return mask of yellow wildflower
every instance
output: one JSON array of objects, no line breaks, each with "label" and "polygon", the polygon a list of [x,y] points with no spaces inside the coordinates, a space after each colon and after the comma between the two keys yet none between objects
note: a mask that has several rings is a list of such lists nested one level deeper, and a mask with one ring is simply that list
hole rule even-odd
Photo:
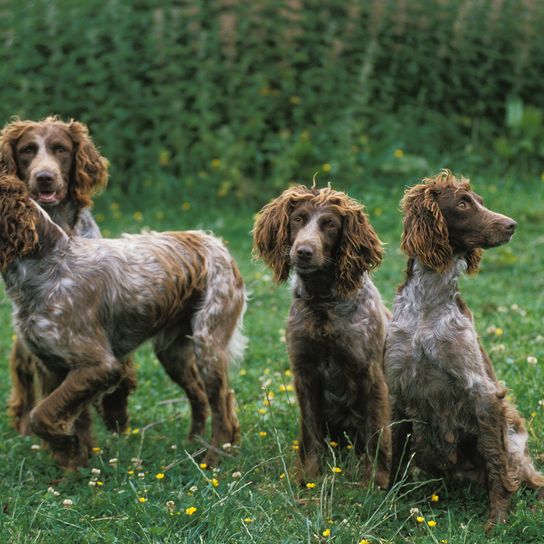
[{"label": "yellow wildflower", "polygon": [[162,473],[157,473],[155,476],[155,477],[157,480],[161,480],[165,478],[165,474],[161,472]]},{"label": "yellow wildflower", "polygon": [[337,473],[338,474],[342,472],[342,469],[339,467],[335,467],[337,466],[331,468],[331,469],[333,473]]},{"label": "yellow wildflower", "polygon": [[289,369],[288,369],[284,371],[284,375],[288,377],[291,377],[293,375],[291,370]]},{"label": "yellow wildflower", "polygon": [[404,151],[401,149],[396,149],[393,154],[395,157],[400,159],[401,158],[404,156]]},{"label": "yellow wildflower", "polygon": [[279,477],[279,479],[284,479],[285,477],[285,473],[282,472]]},{"label": "yellow wildflower", "polygon": [[185,201],[185,202],[182,203],[181,208],[183,211],[187,211],[191,209],[191,207],[190,203]]},{"label": "yellow wildflower", "polygon": [[142,503],[146,503],[147,502],[147,498],[143,497],[138,497],[138,502]]},{"label": "yellow wildflower", "polygon": [[322,171],[326,173],[330,172],[332,168],[331,164],[329,163],[324,163],[322,166]]},{"label": "yellow wildflower", "polygon": [[326,529],[322,532],[322,534],[325,538],[326,537],[330,536],[331,532],[332,531],[328,528]]},{"label": "yellow wildflower", "polygon": [[265,408],[260,408],[258,411],[259,414],[264,415],[268,412],[267,411]]},{"label": "yellow wildflower", "polygon": [[418,516],[417,518],[416,516],[416,521],[419,523],[423,523],[424,521],[424,517],[422,516]]},{"label": "yellow wildflower", "polygon": [[186,508],[185,511],[186,515],[191,516],[197,511],[197,508],[193,506]]},{"label": "yellow wildflower", "polygon": [[102,452],[100,451],[102,451],[100,447],[93,447],[92,450],[93,453],[98,454]]},{"label": "yellow wildflower", "polygon": [[253,518],[247,517],[242,520],[246,523],[252,523],[254,521]]},{"label": "yellow wildflower", "polygon": [[128,470],[127,473],[128,475],[132,475],[134,474],[134,470]]},{"label": "yellow wildflower", "polygon": [[312,489],[316,487],[316,484],[313,482],[309,482],[305,484],[308,489]]},{"label": "yellow wildflower", "polygon": [[438,523],[434,520],[431,520],[427,522],[428,526],[431,527],[435,527],[437,524]]},{"label": "yellow wildflower", "polygon": [[432,494],[431,499],[432,502],[438,502],[439,500],[439,496],[436,494]]},{"label": "yellow wildflower", "polygon": [[332,448],[336,448],[338,445],[339,444],[335,441],[330,441],[329,444],[331,447]]},{"label": "yellow wildflower", "polygon": [[259,437],[263,438],[267,436],[267,432],[265,431],[261,431],[257,434],[259,434]]}]

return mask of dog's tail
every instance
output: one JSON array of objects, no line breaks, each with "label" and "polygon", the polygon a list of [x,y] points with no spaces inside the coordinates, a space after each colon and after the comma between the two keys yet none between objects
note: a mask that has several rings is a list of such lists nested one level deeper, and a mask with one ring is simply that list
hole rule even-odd
[{"label": "dog's tail", "polygon": [[243,318],[247,303],[247,295],[241,275],[235,262],[222,241],[215,237],[208,234],[203,234],[205,245],[207,249],[206,266],[207,274],[206,287],[203,300],[193,319],[193,337],[197,346],[201,341],[214,349],[224,349],[230,361],[241,362],[248,341],[242,332]]}]

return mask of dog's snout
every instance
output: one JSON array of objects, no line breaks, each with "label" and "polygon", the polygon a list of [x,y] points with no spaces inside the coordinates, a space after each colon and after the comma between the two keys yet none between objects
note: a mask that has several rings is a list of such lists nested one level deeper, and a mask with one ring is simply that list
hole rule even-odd
[{"label": "dog's snout", "polygon": [[311,246],[307,245],[301,245],[296,248],[296,251],[297,257],[304,259],[311,259],[314,254],[314,250]]},{"label": "dog's snout", "polygon": [[51,184],[54,180],[54,174],[51,172],[47,170],[40,170],[36,175],[36,180],[41,184]]}]

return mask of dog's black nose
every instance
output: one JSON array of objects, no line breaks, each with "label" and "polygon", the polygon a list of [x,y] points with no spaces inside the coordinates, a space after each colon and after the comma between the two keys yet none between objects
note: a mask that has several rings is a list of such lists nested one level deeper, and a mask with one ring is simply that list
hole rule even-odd
[{"label": "dog's black nose", "polygon": [[301,245],[303,246],[299,246],[296,250],[297,256],[304,259],[309,259],[313,256],[314,252],[313,248],[311,246],[305,245]]},{"label": "dog's black nose", "polygon": [[36,174],[36,179],[39,183],[44,184],[51,184],[54,180],[54,176],[52,172],[44,170],[45,171],[41,171]]}]

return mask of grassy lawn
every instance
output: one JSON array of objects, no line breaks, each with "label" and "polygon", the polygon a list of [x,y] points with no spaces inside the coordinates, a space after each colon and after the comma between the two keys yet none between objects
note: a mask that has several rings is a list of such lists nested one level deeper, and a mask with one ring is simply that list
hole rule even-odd
[{"label": "grassy lawn", "polygon": [[[288,287],[272,285],[270,272],[259,263],[252,263],[250,229],[255,208],[183,205],[183,198],[161,206],[119,204],[106,194],[98,199],[95,213],[105,233],[135,232],[146,226],[157,230],[203,228],[223,236],[237,259],[251,295],[245,321],[249,345],[244,362],[230,371],[242,428],[242,442],[214,473],[199,466],[199,457],[190,458],[200,447],[187,442],[189,407],[184,394],[169,380],[147,346],[135,354],[140,385],[130,401],[131,431],[125,436],[111,436],[96,417],[95,433],[99,450],[88,467],[52,485],[61,475],[47,451],[39,448],[37,438],[21,438],[11,429],[6,415],[0,417],[0,542],[186,543],[288,543],[313,542],[357,543],[366,538],[367,542],[468,543],[526,543],[543,541],[544,509],[529,491],[516,495],[509,523],[487,536],[482,532],[487,510],[487,496],[475,486],[460,486],[418,475],[411,491],[399,496],[360,486],[361,473],[351,453],[331,450],[326,464],[341,467],[341,474],[327,470],[311,489],[300,489],[291,478],[299,422],[283,337],[290,296]],[[520,225],[511,244],[486,253],[480,275],[460,282],[463,295],[473,311],[483,343],[492,356],[498,376],[509,387],[528,423],[532,452],[539,467],[544,469],[544,399],[543,381],[544,349],[544,184],[539,179],[531,183],[474,179],[475,187],[489,207],[514,217]],[[403,182],[393,185],[362,184],[348,192],[365,203],[372,222],[387,247],[386,259],[373,278],[389,306],[403,274],[404,260],[398,249],[401,225],[398,203],[403,193]],[[10,386],[8,359],[12,338],[10,304],[2,291],[0,298],[0,401],[5,406]],[[73,502],[71,508],[62,505],[67,498]]]}]

